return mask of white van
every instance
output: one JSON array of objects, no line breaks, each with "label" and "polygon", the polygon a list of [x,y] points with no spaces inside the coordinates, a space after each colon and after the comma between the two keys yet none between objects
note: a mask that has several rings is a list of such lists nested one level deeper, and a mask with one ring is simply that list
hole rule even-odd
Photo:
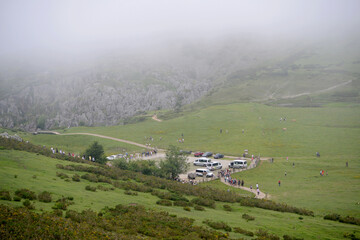
[{"label": "white van", "polygon": [[211,160],[211,159],[203,157],[203,158],[196,159],[193,163],[195,166],[202,166],[206,167],[209,162],[210,164]]},{"label": "white van", "polygon": [[211,170],[211,171],[215,170],[222,169],[222,164],[219,162],[211,162],[207,164],[207,169]]},{"label": "white van", "polygon": [[245,160],[232,160],[234,161],[230,162],[229,167],[230,168],[247,168],[247,161]]},{"label": "white van", "polygon": [[196,175],[201,177],[205,176],[208,177],[212,177],[214,176],[212,172],[211,173],[209,169],[197,169],[196,171]]}]

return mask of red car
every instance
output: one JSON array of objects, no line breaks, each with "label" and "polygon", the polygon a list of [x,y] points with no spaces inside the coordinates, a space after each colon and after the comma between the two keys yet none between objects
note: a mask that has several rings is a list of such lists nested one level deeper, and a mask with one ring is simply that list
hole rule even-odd
[{"label": "red car", "polygon": [[196,157],[201,157],[203,154],[203,152],[195,152],[194,155]]}]

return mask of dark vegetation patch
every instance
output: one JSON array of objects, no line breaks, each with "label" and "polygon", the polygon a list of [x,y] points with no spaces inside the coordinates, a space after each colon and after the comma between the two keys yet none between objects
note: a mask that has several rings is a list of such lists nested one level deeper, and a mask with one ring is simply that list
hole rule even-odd
[{"label": "dark vegetation patch", "polygon": [[217,222],[213,221],[206,219],[208,220],[204,220],[203,223],[207,224],[209,226],[214,229],[220,230],[224,230],[228,232],[231,232],[232,230],[232,228],[228,225],[225,223],[221,221]]},{"label": "dark vegetation patch", "polygon": [[41,192],[43,193],[38,194],[38,199],[41,203],[42,202],[48,203],[52,201],[52,198],[50,193],[46,191]]},{"label": "dark vegetation patch", "polygon": [[280,240],[280,237],[277,236],[273,234],[269,233],[267,232],[269,231],[262,229],[260,229],[255,232],[256,237],[257,236],[258,236],[257,240],[264,240],[262,239],[271,240]]},{"label": "dark vegetation patch", "polygon": [[66,210],[68,206],[74,204],[74,202],[72,202],[73,198],[71,197],[66,197],[68,198],[63,197],[63,198],[57,200],[54,206],[52,207],[53,209]]},{"label": "dark vegetation patch", "polygon": [[252,236],[250,237],[254,236],[254,233],[250,231],[243,229],[239,227],[234,227],[234,232],[242,234],[248,236]]},{"label": "dark vegetation patch", "polygon": [[358,218],[353,217],[349,216],[344,217],[338,214],[332,213],[334,214],[329,214],[324,216],[324,219],[327,220],[337,221],[343,223],[358,225],[360,225],[360,219]]},{"label": "dark vegetation patch", "polygon": [[244,219],[248,221],[252,221],[255,220],[255,217],[251,216],[247,214],[243,214],[242,217]]},{"label": "dark vegetation patch", "polygon": [[11,201],[12,199],[10,194],[9,191],[3,190],[1,190],[0,193],[0,200],[4,200]]},{"label": "dark vegetation patch", "polygon": [[20,189],[15,191],[15,195],[19,197],[24,199],[35,200],[37,199],[35,192],[31,191],[27,189]]}]

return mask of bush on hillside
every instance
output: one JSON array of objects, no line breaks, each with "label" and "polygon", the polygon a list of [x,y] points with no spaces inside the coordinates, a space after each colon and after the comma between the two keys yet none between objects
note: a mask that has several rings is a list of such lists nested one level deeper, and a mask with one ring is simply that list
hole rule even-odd
[{"label": "bush on hillside", "polygon": [[50,193],[46,191],[41,192],[43,193],[38,194],[38,198],[40,202],[43,202],[48,203],[52,201],[52,198]]},{"label": "bush on hillside", "polygon": [[159,199],[156,203],[156,204],[164,206],[172,206],[172,202],[170,200],[162,199],[160,201]]},{"label": "bush on hillside", "polygon": [[76,182],[80,182],[80,176],[78,174],[74,174],[72,177],[72,180]]},{"label": "bush on hillside", "polygon": [[286,240],[303,240],[303,238],[292,237],[288,235],[283,235],[283,239]]},{"label": "bush on hillside", "polygon": [[211,227],[211,228],[219,230],[220,229],[224,230],[228,232],[231,232],[232,230],[232,228],[228,225],[225,223],[221,221],[220,222],[216,222],[209,220],[204,220],[203,223],[204,223]]},{"label": "bush on hillside", "polygon": [[66,179],[70,177],[67,175],[67,174],[59,172],[58,173],[57,171],[56,176],[61,178],[62,179]]},{"label": "bush on hillside", "polygon": [[343,217],[341,215],[333,213],[334,214],[329,214],[324,216],[324,219],[327,220],[337,221],[339,222],[351,224],[358,225],[360,225],[360,219],[358,218],[353,217],[349,216]]},{"label": "bush on hillside", "polygon": [[201,206],[197,205],[195,205],[194,209],[198,211],[205,211],[205,208]]},{"label": "bush on hillside", "polygon": [[243,214],[242,217],[244,219],[248,221],[252,221],[255,220],[255,217],[251,216],[247,214]]},{"label": "bush on hillside", "polygon": [[23,203],[23,205],[27,208],[31,210],[35,209],[34,205],[28,200],[30,199],[26,199]]},{"label": "bush on hillside", "polygon": [[223,205],[224,210],[227,211],[232,211],[232,210],[231,206],[224,204],[226,205]]},{"label": "bush on hillside", "polygon": [[213,208],[215,208],[215,201],[213,200],[200,197],[196,198],[195,198],[190,201],[193,203],[199,205],[208,207]]},{"label": "bush on hillside", "polygon": [[288,205],[283,203],[276,203],[270,200],[262,199],[258,199],[244,198],[240,200],[240,202],[241,206],[245,206],[254,207],[272,210],[282,212],[286,212],[295,213],[301,215],[314,216],[314,215],[313,211],[308,210],[291,206]]},{"label": "bush on hillside", "polygon": [[280,237],[277,236],[273,234],[268,233],[268,231],[263,229],[260,229],[255,232],[255,234],[260,238],[256,238],[259,239],[274,240],[280,240]]},{"label": "bush on hillside", "polygon": [[239,227],[234,227],[234,232],[242,234],[248,236],[252,236],[250,237],[254,236],[254,233],[250,231],[243,229]]},{"label": "bush on hillside", "polygon": [[94,187],[87,185],[85,188],[86,190],[95,192],[96,191],[96,187]]},{"label": "bush on hillside", "polygon": [[19,197],[24,199],[35,200],[37,199],[35,192],[31,191],[27,189],[22,189],[15,191],[15,195]]},{"label": "bush on hillside", "polygon": [[0,193],[0,200],[4,200],[11,201],[12,199],[10,194],[9,191],[1,190]]}]

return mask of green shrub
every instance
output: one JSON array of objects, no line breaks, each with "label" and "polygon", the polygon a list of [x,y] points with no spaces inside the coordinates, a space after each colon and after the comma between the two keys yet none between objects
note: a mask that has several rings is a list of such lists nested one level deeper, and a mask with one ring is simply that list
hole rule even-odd
[{"label": "green shrub", "polygon": [[198,211],[205,211],[205,208],[201,206],[197,205],[195,205],[194,209]]},{"label": "green shrub", "polygon": [[35,200],[37,199],[35,192],[31,191],[27,189],[20,189],[15,192],[15,195],[24,199]]},{"label": "green shrub", "polygon": [[87,174],[89,173],[86,174],[81,176],[82,179],[85,179],[91,182],[98,182],[98,179],[95,174]]},{"label": "green shrub", "polygon": [[133,192],[129,190],[125,190],[125,192],[123,192],[127,195],[137,196],[139,194],[137,192]]},{"label": "green shrub", "polygon": [[30,199],[26,199],[23,203],[23,205],[27,208],[33,210],[31,209],[35,209],[34,205],[28,200]]},{"label": "green shrub", "polygon": [[156,204],[166,206],[172,206],[172,202],[170,200],[164,199],[160,199],[162,200],[158,200],[156,203]]},{"label": "green shrub", "polygon": [[15,173],[14,178],[17,178],[17,175]]},{"label": "green shrub", "polygon": [[80,176],[78,174],[74,174],[72,177],[72,180],[76,182],[80,182]]},{"label": "green shrub", "polygon": [[67,174],[59,172],[56,173],[57,177],[60,177],[62,179],[66,179],[70,177],[67,175]]},{"label": "green shrub", "polygon": [[207,224],[209,226],[214,229],[222,229],[228,232],[231,232],[232,230],[232,228],[228,225],[225,223],[221,221],[220,222],[216,222],[209,220],[204,220],[203,223]]},{"label": "green shrub", "polygon": [[13,200],[19,202],[21,201],[21,197],[17,196],[15,196],[14,195]]},{"label": "green shrub", "polygon": [[9,191],[1,190],[0,193],[0,200],[4,200],[11,201],[12,199],[10,194]]},{"label": "green shrub", "polygon": [[259,236],[259,239],[274,240],[279,240],[281,239],[277,236],[273,234],[268,233],[268,231],[266,230],[260,229],[256,231],[255,234],[255,235]]},{"label": "green shrub", "polygon": [[241,199],[240,200],[240,204],[243,206],[255,207],[260,208],[276,211],[282,212],[286,212],[295,213],[301,215],[314,216],[314,215],[313,211],[308,210],[300,208],[293,207],[288,205],[284,203],[276,203],[270,200],[264,199],[243,198]]},{"label": "green shrub", "polygon": [[94,187],[87,185],[85,188],[86,190],[95,192],[96,191],[96,187]]},{"label": "green shrub", "polygon": [[303,240],[303,238],[292,237],[288,235],[283,235],[283,239],[286,240]]},{"label": "green shrub", "polygon": [[191,202],[195,204],[208,207],[213,208],[215,208],[215,201],[211,199],[208,199],[200,197],[198,198],[193,198]]},{"label": "green shrub", "polygon": [[239,227],[235,227],[234,230],[234,232],[242,234],[248,236],[252,236],[250,237],[254,236],[254,233],[250,231],[243,229]]},{"label": "green shrub", "polygon": [[187,207],[193,206],[194,205],[190,202],[188,202],[181,200],[177,200],[179,201],[174,201],[174,206],[178,206]]},{"label": "green shrub", "polygon": [[44,191],[38,195],[38,198],[40,202],[43,202],[48,203],[52,201],[52,198],[50,193],[46,191]]},{"label": "green shrub", "polygon": [[102,185],[98,185],[97,188],[98,189],[102,191],[108,191],[111,189]]},{"label": "green shrub", "polygon": [[232,210],[231,206],[224,204],[226,205],[223,205],[224,210],[227,211],[232,211]]},{"label": "green shrub", "polygon": [[324,219],[327,220],[338,221],[344,223],[358,225],[360,225],[360,219],[358,218],[353,217],[349,216],[343,217],[341,215],[333,213],[334,214],[329,214],[324,216]]},{"label": "green shrub", "polygon": [[183,209],[186,211],[191,211],[190,207],[184,207]]},{"label": "green shrub", "polygon": [[243,214],[242,217],[244,219],[248,221],[252,221],[255,220],[255,217],[251,216],[247,214]]},{"label": "green shrub", "polygon": [[67,198],[63,197],[63,198],[57,200],[54,206],[52,207],[53,209],[66,210],[68,206],[74,204],[72,201]]}]

